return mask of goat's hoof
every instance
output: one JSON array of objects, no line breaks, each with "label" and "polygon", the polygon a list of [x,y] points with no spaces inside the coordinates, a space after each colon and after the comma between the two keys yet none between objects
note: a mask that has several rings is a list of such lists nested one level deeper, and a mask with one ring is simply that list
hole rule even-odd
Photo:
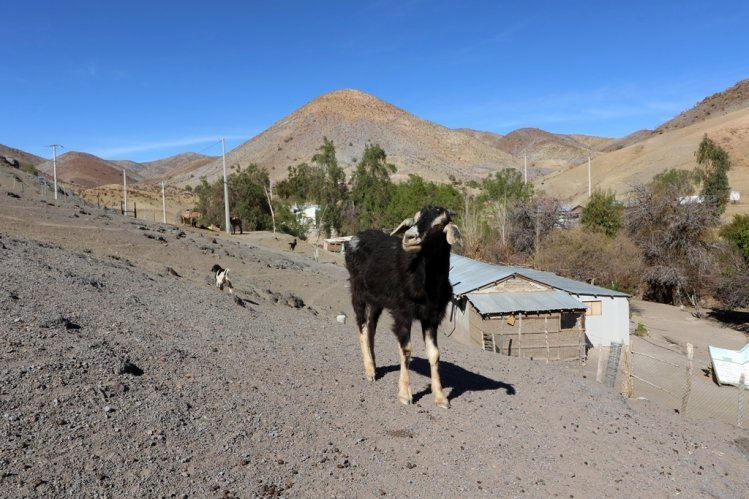
[{"label": "goat's hoof", "polygon": [[399,396],[399,399],[402,404],[407,405],[412,405],[413,401],[412,402],[412,397],[408,396]]},{"label": "goat's hoof", "polygon": [[365,372],[365,378],[367,381],[374,382],[375,380],[375,374],[366,374]]},{"label": "goat's hoof", "polygon": [[435,401],[437,406],[445,409],[449,409],[450,407],[449,399],[448,401],[445,397],[445,399]]}]

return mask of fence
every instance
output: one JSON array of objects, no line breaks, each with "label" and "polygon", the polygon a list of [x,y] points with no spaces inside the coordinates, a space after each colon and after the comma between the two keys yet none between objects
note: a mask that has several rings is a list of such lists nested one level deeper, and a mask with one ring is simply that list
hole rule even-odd
[{"label": "fence", "polygon": [[693,346],[689,343],[685,347],[675,344],[665,347],[653,343],[644,338],[632,336],[630,345],[612,344],[611,348],[599,348],[596,380],[615,388],[617,379],[625,397],[647,399],[690,418],[717,420],[743,428],[749,426],[746,387],[748,380],[740,386],[719,385],[715,380],[707,351],[696,358]]}]

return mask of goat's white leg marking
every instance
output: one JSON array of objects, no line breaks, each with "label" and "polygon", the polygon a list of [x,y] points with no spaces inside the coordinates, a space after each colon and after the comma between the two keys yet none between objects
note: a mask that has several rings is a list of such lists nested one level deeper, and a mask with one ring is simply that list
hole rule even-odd
[{"label": "goat's white leg marking", "polygon": [[431,369],[431,386],[436,405],[443,408],[449,408],[450,406],[449,402],[443,392],[439,371],[439,360],[440,356],[438,348],[432,334],[436,334],[436,331],[431,331],[425,335],[425,342],[427,354]]},{"label": "goat's white leg marking", "polygon": [[375,381],[374,343],[374,337],[367,321],[361,327],[359,331],[359,338],[364,366],[365,378],[370,381]]},{"label": "goat's white leg marking", "polygon": [[399,390],[399,400],[404,404],[409,405],[413,402],[409,376],[409,366],[412,350],[410,340],[405,347],[400,347],[400,360],[401,364],[400,367]]}]

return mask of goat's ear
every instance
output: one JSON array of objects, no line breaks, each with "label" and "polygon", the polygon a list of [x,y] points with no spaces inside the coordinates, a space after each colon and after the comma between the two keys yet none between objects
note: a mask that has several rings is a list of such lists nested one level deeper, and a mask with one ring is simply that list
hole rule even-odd
[{"label": "goat's ear", "polygon": [[444,227],[444,233],[446,234],[447,242],[451,245],[461,244],[462,240],[462,237],[458,228],[454,224],[450,223]]},{"label": "goat's ear", "polygon": [[396,229],[392,231],[390,235],[392,236],[400,234],[404,232],[409,228],[414,225],[414,220],[410,218],[404,219],[401,223]]}]

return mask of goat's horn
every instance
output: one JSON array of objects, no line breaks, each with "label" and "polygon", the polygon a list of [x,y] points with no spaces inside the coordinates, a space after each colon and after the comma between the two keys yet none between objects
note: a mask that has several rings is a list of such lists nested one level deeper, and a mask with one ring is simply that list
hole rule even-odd
[{"label": "goat's horn", "polygon": [[390,236],[396,235],[402,232],[403,232],[409,228],[414,224],[414,220],[410,218],[406,218],[408,219],[403,220],[397,228],[391,232]]},{"label": "goat's horn", "polygon": [[462,241],[462,237],[458,228],[454,224],[450,223],[445,226],[443,231],[446,235],[447,241],[450,245],[460,244]]}]

